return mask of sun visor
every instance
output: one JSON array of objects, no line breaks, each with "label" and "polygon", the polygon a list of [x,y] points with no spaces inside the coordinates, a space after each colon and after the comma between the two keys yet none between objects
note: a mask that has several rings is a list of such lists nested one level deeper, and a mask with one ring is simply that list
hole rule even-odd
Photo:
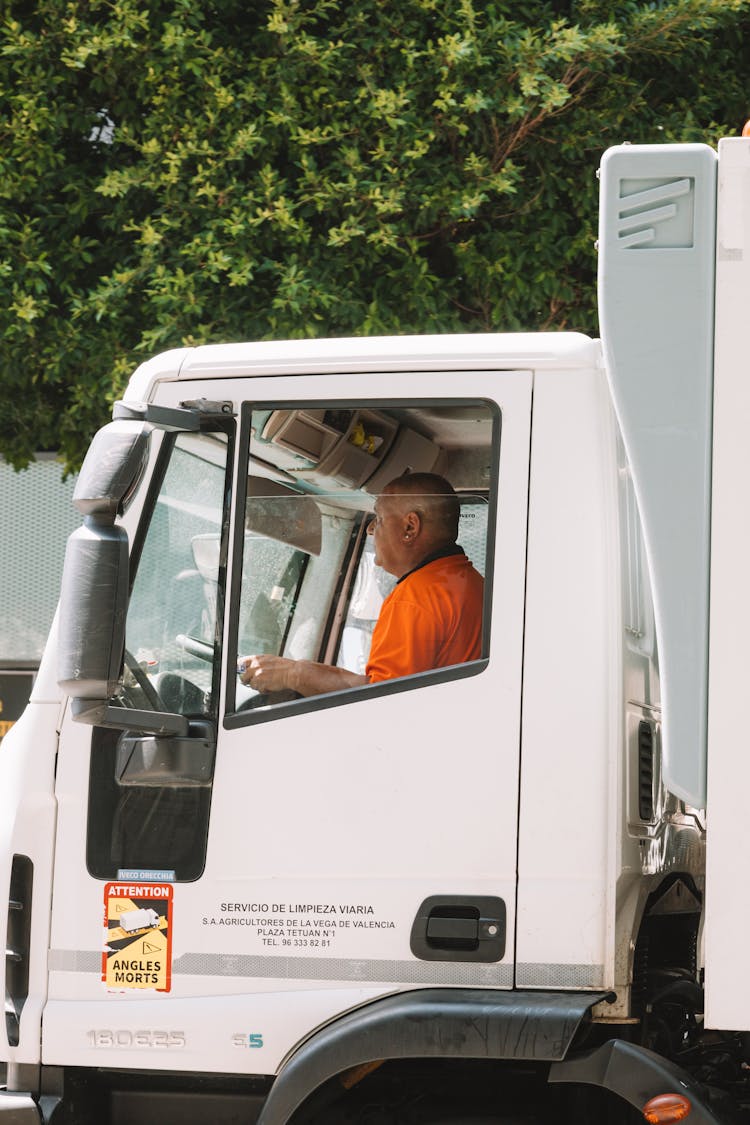
[{"label": "sun visor", "polygon": [[300,494],[282,484],[258,476],[248,476],[248,483],[245,520],[246,531],[276,540],[311,555],[320,555],[322,546],[322,516],[317,504],[312,496]]}]

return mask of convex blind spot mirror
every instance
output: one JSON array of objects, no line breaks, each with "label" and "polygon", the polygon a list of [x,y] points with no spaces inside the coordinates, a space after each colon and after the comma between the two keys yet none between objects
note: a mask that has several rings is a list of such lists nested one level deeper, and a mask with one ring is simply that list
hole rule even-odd
[{"label": "convex blind spot mirror", "polygon": [[74,491],[73,502],[82,515],[109,516],[112,520],[127,507],[145,468],[148,456],[150,435],[153,428],[148,422],[118,420],[108,423],[95,435],[85,459]]}]

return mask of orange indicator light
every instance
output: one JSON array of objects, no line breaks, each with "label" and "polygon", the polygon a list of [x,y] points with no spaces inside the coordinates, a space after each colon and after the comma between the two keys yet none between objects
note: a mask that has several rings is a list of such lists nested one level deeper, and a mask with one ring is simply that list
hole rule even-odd
[{"label": "orange indicator light", "polygon": [[691,1112],[691,1103],[685,1095],[673,1093],[668,1093],[655,1096],[649,1100],[643,1108],[642,1112],[644,1119],[652,1125],[664,1125],[685,1120]]}]

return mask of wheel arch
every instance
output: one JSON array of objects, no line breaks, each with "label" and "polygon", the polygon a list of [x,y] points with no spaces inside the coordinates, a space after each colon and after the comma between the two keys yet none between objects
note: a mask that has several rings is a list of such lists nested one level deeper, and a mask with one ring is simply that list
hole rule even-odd
[{"label": "wheel arch", "polygon": [[563,1060],[581,1024],[591,1007],[606,998],[607,993],[510,992],[473,989],[427,989],[395,994],[352,1011],[320,1029],[299,1045],[282,1066],[259,1117],[257,1125],[284,1125],[299,1106],[325,1081],[353,1067],[385,1059],[440,1058],[512,1059],[551,1062]]}]

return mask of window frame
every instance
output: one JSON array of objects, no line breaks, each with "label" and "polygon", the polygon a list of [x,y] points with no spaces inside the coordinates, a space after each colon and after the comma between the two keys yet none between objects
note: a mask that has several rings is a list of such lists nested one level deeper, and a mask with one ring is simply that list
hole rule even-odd
[{"label": "window frame", "polygon": [[[482,632],[482,655],[475,661],[421,672],[403,677],[274,704],[264,708],[236,711],[236,659],[226,662],[223,728],[230,730],[257,725],[285,717],[412,690],[419,687],[480,675],[488,665],[491,642],[491,614],[499,484],[500,453],[502,441],[502,405],[486,396],[465,396],[437,397],[427,395],[407,398],[374,398],[330,399],[246,400],[240,407],[239,447],[237,459],[237,486],[234,502],[235,514],[231,576],[227,590],[229,621],[226,652],[237,655],[238,627],[237,623],[242,573],[242,558],[244,539],[244,509],[246,490],[241,483],[247,477],[250,460],[251,425],[253,413],[282,409],[328,410],[356,404],[356,408],[382,411],[411,409],[420,407],[436,409],[480,404],[488,410],[492,421],[490,477],[488,492],[487,545]],[[335,587],[335,593],[318,659],[322,660],[339,645],[346,612],[339,613],[337,642],[332,641],[332,627],[336,619],[342,589],[347,589],[345,606],[349,604],[358,562],[357,548],[362,541],[362,519],[355,522]]]}]

